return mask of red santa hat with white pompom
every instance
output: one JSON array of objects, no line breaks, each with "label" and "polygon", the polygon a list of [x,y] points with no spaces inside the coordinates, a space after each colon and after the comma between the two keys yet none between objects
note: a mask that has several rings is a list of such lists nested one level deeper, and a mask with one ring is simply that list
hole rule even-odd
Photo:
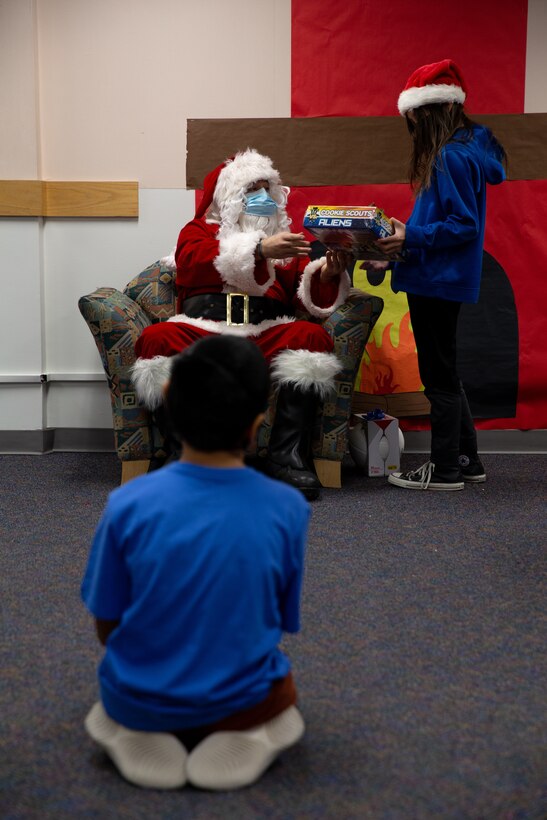
[{"label": "red santa hat with white pompom", "polygon": [[438,62],[421,66],[412,73],[398,99],[398,110],[403,117],[408,111],[425,105],[454,102],[463,104],[467,94],[467,88],[460,69],[451,59],[445,59]]}]

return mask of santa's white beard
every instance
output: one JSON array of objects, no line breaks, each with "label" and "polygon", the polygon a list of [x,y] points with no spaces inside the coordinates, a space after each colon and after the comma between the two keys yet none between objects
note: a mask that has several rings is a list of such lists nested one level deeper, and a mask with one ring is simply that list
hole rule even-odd
[{"label": "santa's white beard", "polygon": [[254,216],[242,212],[238,220],[238,224],[242,232],[251,232],[259,230],[264,232],[268,236],[274,235],[278,230],[278,218],[276,214],[270,217],[264,216]]}]

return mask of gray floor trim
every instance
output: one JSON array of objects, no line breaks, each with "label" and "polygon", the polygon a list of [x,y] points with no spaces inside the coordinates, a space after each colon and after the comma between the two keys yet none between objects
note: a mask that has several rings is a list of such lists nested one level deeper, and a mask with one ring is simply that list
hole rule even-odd
[{"label": "gray floor trim", "polygon": [[115,452],[113,430],[105,428],[88,429],[84,428],[51,428],[44,430],[16,431],[0,431],[0,454],[45,454],[51,452]]},{"label": "gray floor trim", "polygon": [[[547,430],[531,430],[527,431],[515,430],[477,430],[479,452],[486,453],[528,453],[547,454]],[[430,449],[430,431],[414,431],[404,433],[405,445],[405,452],[428,453]]]},{"label": "gray floor trim", "polygon": [[[0,454],[43,454],[51,452],[114,452],[113,430],[105,428],[86,429],[82,428],[51,428],[46,430],[16,431],[0,431]],[[547,430],[478,430],[479,450],[484,453],[547,453]],[[429,453],[430,432],[426,431],[405,432],[405,453]]]}]

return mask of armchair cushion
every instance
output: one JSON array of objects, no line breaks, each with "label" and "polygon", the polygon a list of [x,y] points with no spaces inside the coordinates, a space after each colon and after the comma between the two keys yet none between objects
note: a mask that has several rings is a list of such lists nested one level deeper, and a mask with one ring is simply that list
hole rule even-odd
[{"label": "armchair cushion", "polygon": [[152,323],[163,321],[175,315],[176,293],[175,280],[177,271],[165,266],[158,260],[129,282],[123,293],[140,306]]}]

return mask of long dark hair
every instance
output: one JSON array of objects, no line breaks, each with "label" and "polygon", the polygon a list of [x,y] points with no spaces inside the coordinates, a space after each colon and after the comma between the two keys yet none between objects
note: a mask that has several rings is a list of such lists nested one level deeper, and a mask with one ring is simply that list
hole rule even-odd
[{"label": "long dark hair", "polygon": [[[473,127],[475,123],[466,114],[462,105],[458,103],[444,104],[435,103],[418,107],[413,110],[414,122],[407,113],[405,118],[409,132],[412,137],[412,151],[409,166],[409,177],[411,186],[416,194],[430,187],[436,163],[440,158],[442,148],[453,139],[456,131],[462,128],[462,133],[457,136],[460,141],[470,141],[473,137]],[[507,164],[507,156],[504,148],[492,134],[491,139],[499,147],[501,159]]]}]

